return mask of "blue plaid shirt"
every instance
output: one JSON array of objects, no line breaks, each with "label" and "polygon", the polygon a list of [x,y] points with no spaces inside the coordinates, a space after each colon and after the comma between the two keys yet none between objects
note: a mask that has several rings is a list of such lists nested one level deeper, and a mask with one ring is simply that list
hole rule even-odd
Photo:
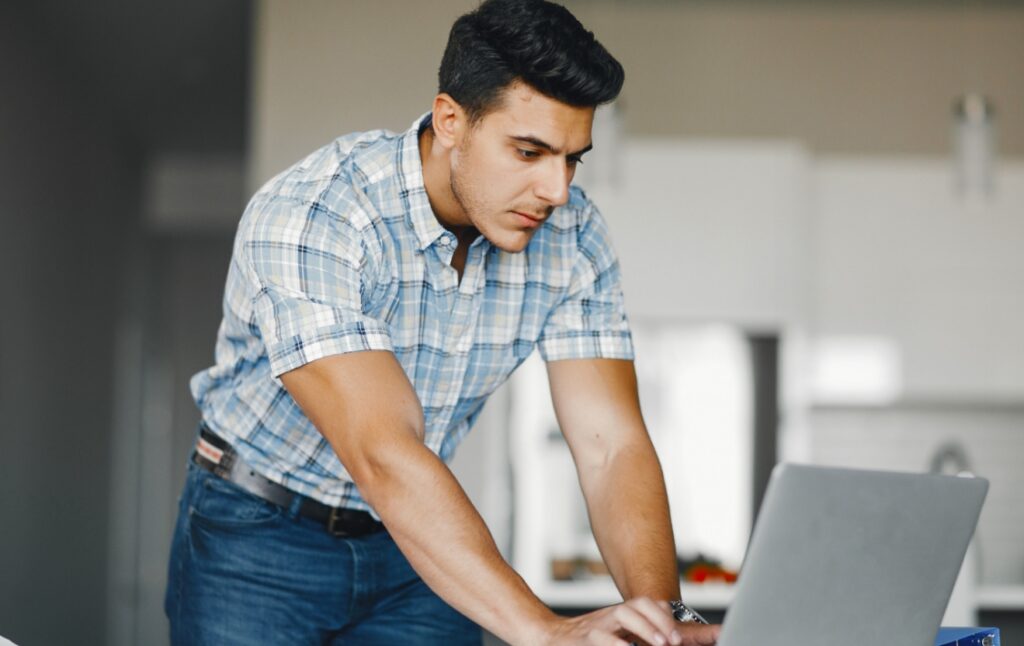
[{"label": "blue plaid shirt", "polygon": [[481,236],[470,247],[461,283],[450,264],[456,245],[456,237],[441,226],[432,211],[424,187],[417,135],[430,119],[426,114],[404,134],[374,131],[341,137],[267,182],[251,200],[240,221],[229,268],[213,366],[193,376],[191,391],[208,427],[231,443],[242,459],[271,480],[327,504],[369,510],[336,454],[283,387],[279,375],[329,355],[366,350],[392,351],[417,392],[425,416],[425,445],[447,461],[489,397],[537,346],[545,361],[574,358],[633,358],[632,341],[623,305],[618,262],[611,246],[605,222],[580,189],[571,187],[569,203],[555,210],[520,254],[501,251]]}]

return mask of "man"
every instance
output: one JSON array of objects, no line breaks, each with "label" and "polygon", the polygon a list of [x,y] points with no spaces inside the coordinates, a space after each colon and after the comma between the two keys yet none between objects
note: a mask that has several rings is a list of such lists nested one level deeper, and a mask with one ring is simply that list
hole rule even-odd
[{"label": "man", "polygon": [[[490,0],[455,22],[443,59],[433,109],[402,136],[379,131],[342,137],[271,180],[253,197],[240,223],[229,271],[215,365],[193,377],[192,389],[204,421],[182,499],[171,558],[166,605],[174,643],[480,644],[482,626],[512,644],[714,644],[717,627],[675,623],[667,603],[680,595],[663,475],[641,418],[616,260],[601,215],[570,181],[582,155],[590,148],[594,108],[619,94],[623,69],[565,8],[540,0]],[[625,602],[578,617],[558,617],[545,607],[501,557],[484,523],[445,464],[491,394],[537,345],[546,360],[556,412],[575,459],[598,544]]]}]

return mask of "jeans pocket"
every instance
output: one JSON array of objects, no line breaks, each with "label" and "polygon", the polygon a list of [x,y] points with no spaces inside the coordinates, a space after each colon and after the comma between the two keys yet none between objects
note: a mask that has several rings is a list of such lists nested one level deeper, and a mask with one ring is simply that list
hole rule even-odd
[{"label": "jeans pocket", "polygon": [[193,522],[205,527],[227,529],[238,529],[253,528],[273,524],[284,516],[284,511],[278,506],[248,492],[233,483],[208,473],[208,477],[202,479],[200,490],[193,503],[190,514]]}]

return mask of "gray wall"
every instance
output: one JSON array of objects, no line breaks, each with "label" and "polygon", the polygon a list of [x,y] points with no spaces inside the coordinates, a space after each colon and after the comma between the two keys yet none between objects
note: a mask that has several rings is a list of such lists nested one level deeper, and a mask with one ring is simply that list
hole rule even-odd
[{"label": "gray wall", "polygon": [[[214,283],[223,283],[225,235],[189,237],[180,244],[144,233],[143,190],[161,159],[240,159],[245,139],[249,5],[243,0],[95,1],[37,0],[31,3],[0,3],[0,438],[0,634],[24,646],[76,644],[149,643],[136,623],[138,615],[162,635],[159,583],[144,589],[139,579],[162,581],[169,530],[162,526],[145,528],[162,535],[147,545],[157,551],[148,563],[139,536],[148,517],[142,517],[146,465],[138,446],[143,435],[141,345],[165,340],[143,324],[164,304],[175,308],[173,333],[202,326],[203,342],[171,358],[197,364],[196,355],[211,356],[214,324],[219,306],[196,298],[195,287],[176,283],[170,288],[160,279],[181,274],[195,282],[195,271],[175,271],[196,257],[218,260]],[[175,446],[162,457],[167,472],[181,470],[184,448]],[[181,405],[184,378],[165,405]],[[191,434],[192,421],[183,419],[183,435]]]},{"label": "gray wall", "polygon": [[120,153],[111,127],[83,84],[65,70],[55,53],[60,48],[37,23],[10,2],[0,4],[0,139],[0,463],[0,634],[23,644],[100,644],[104,639],[110,421],[112,408],[112,345],[123,248],[133,200],[134,179],[126,157]]}]

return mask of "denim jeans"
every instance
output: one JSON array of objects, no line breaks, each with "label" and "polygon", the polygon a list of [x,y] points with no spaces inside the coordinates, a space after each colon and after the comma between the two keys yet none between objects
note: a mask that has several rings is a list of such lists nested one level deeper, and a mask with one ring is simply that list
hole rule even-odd
[{"label": "denim jeans", "polygon": [[171,643],[192,645],[315,644],[410,644],[481,645],[481,629],[434,594],[411,567],[386,531],[353,540],[331,536],[322,525],[297,515],[298,502],[290,510],[273,505],[190,463],[171,549],[165,607],[171,625]]}]

